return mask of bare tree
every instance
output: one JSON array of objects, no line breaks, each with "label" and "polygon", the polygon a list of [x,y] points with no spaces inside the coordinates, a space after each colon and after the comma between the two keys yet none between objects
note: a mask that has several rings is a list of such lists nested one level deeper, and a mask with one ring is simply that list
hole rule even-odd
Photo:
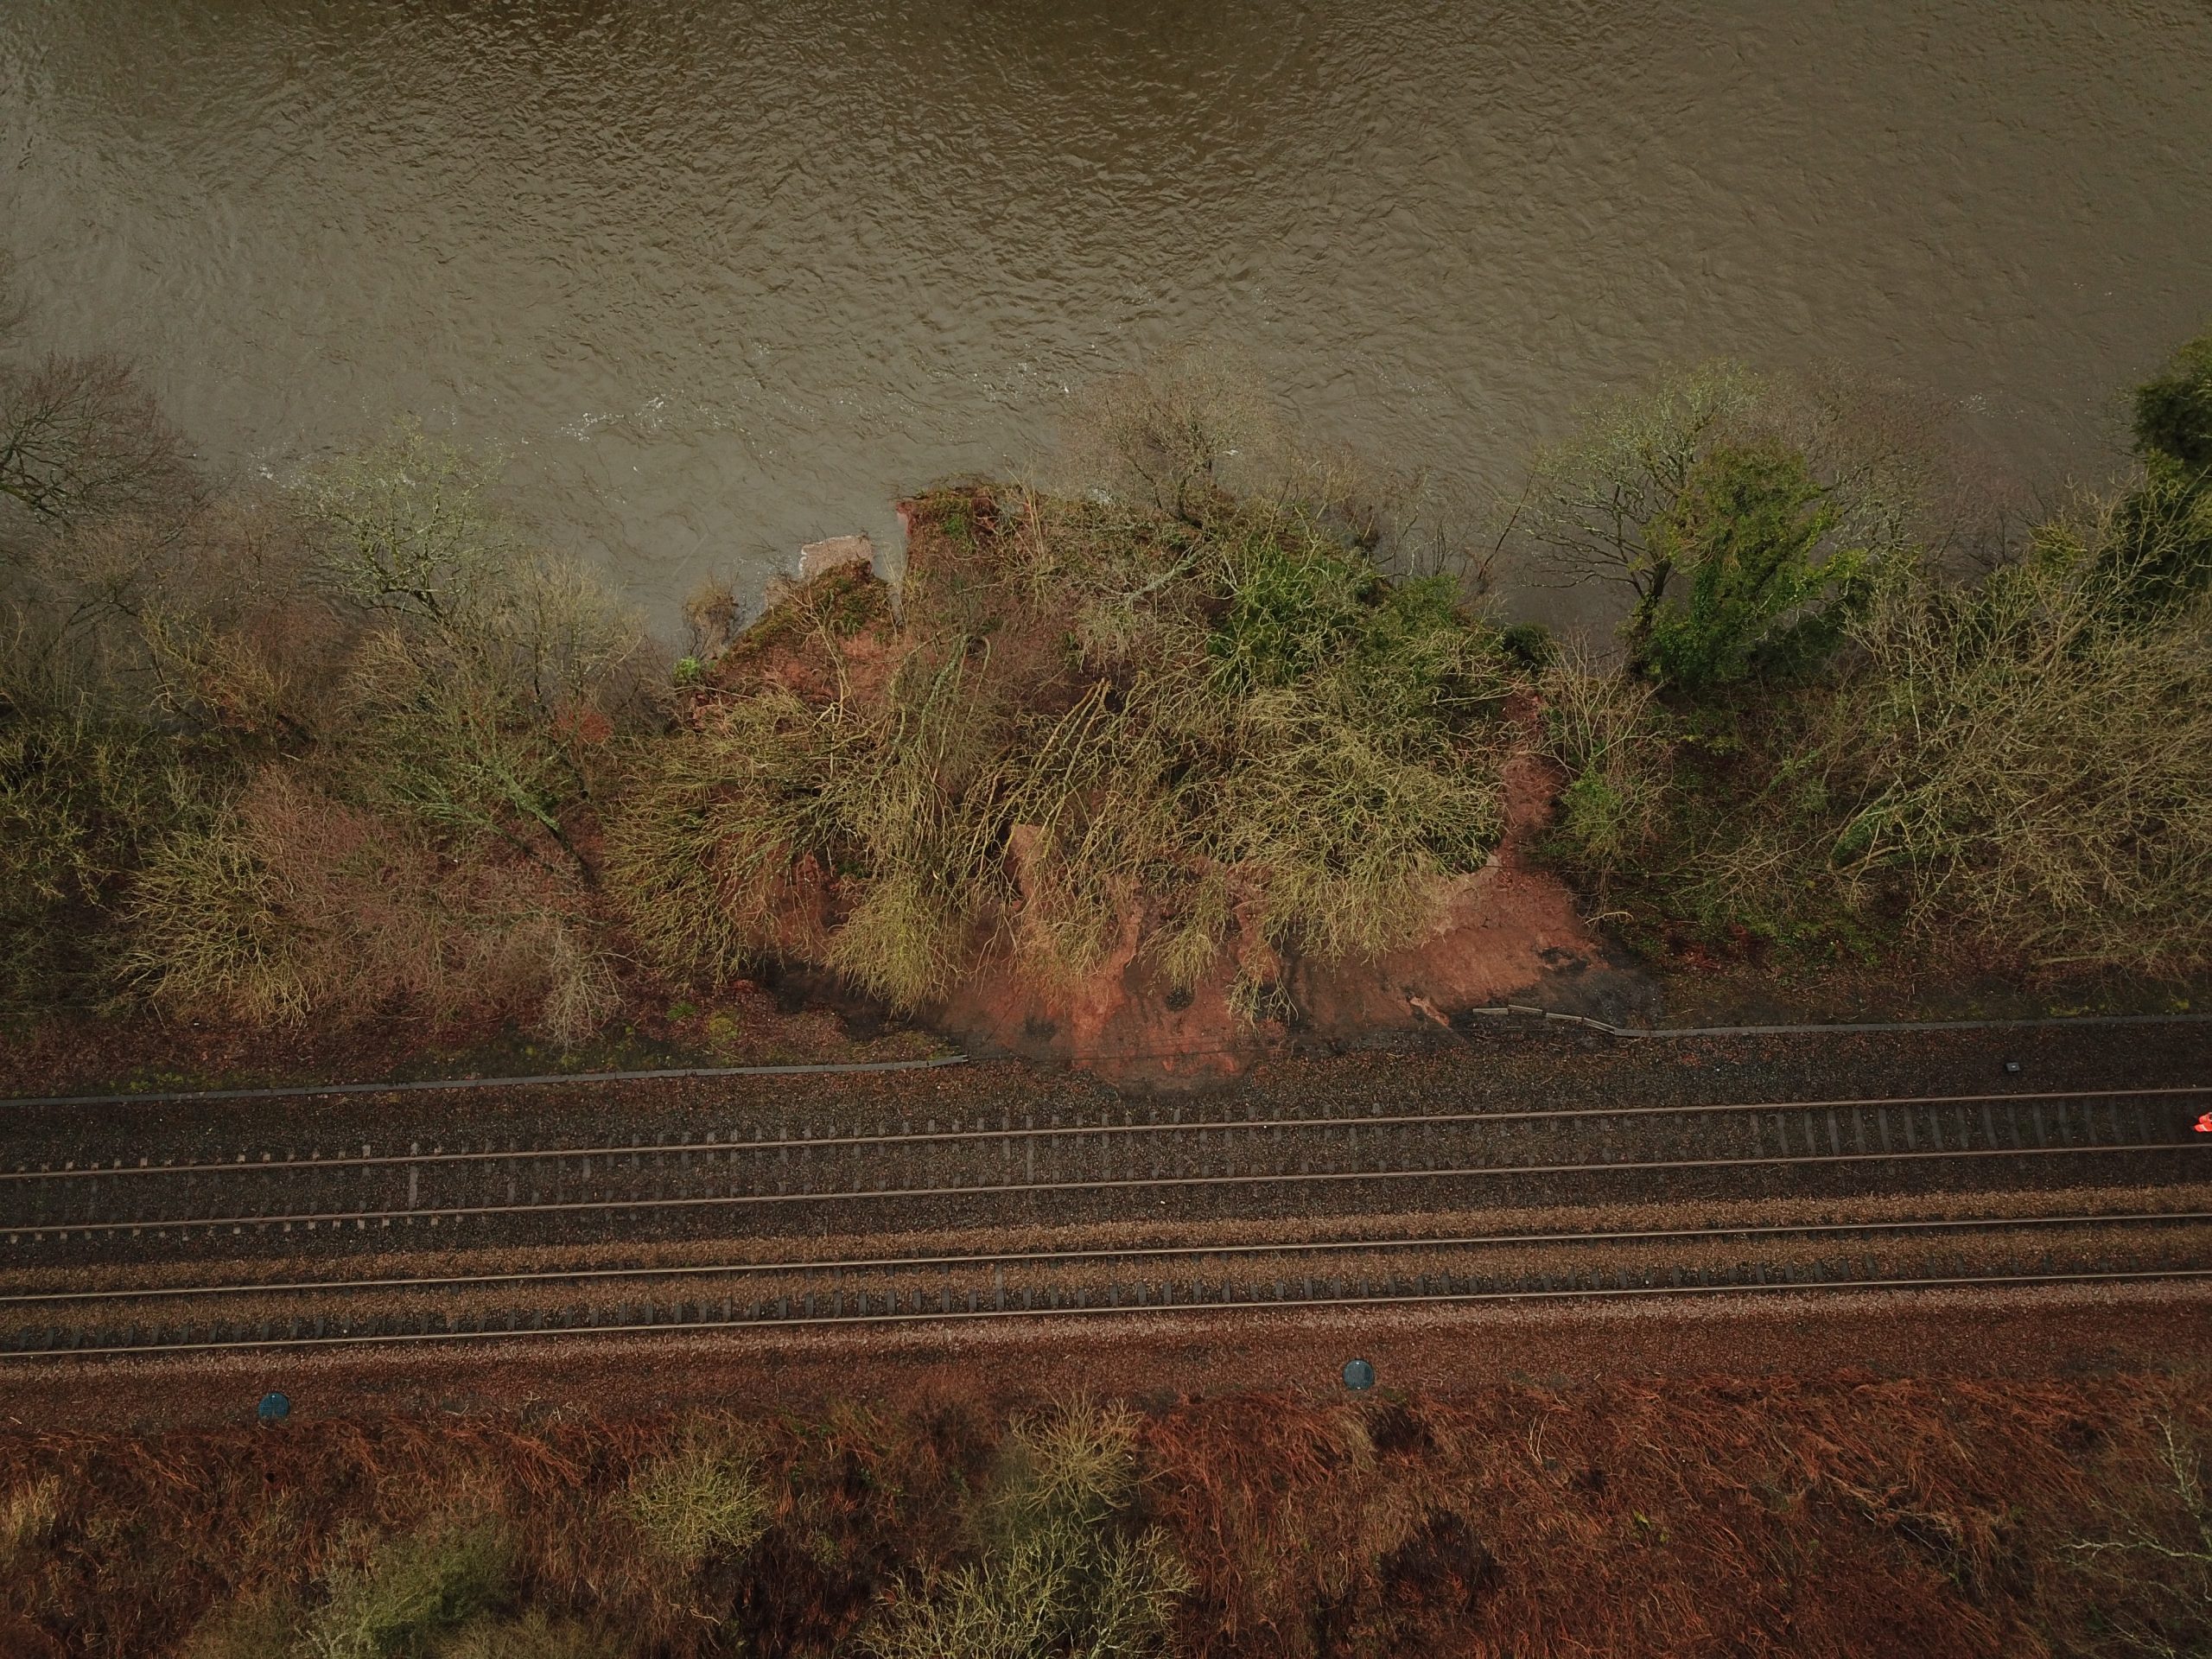
[{"label": "bare tree", "polygon": [[1141,372],[1100,381],[1086,389],[1063,416],[1059,465],[1065,486],[1078,493],[1096,493],[1196,525],[1278,457],[1284,440],[1255,372],[1210,347],[1189,347],[1163,354]]},{"label": "bare tree", "polygon": [[1722,447],[1770,446],[1801,454],[1829,507],[1834,541],[1887,553],[1901,551],[1950,531],[1929,525],[1927,499],[1938,476],[1944,416],[1941,406],[1899,388],[1853,378],[1834,371],[1781,379],[1721,360],[1662,378],[1653,386],[1592,410],[1576,435],[1540,452],[1499,543],[1516,542],[1561,584],[1606,581],[1625,586],[1641,608],[1656,605],[1677,575],[1664,535],[1708,458]]},{"label": "bare tree", "polygon": [[0,365],[0,497],[11,501],[41,524],[65,528],[113,516],[171,516],[197,498],[178,437],[129,368],[111,357],[50,354],[27,369]]},{"label": "bare tree", "polygon": [[13,282],[13,261],[5,252],[0,252],[0,346],[10,342],[27,320],[29,307]]}]

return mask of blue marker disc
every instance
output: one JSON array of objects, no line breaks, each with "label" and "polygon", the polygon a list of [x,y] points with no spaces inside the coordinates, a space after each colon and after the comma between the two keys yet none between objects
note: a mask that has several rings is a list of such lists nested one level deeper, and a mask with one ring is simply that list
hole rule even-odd
[{"label": "blue marker disc", "polygon": [[257,1404],[257,1414],[258,1420],[264,1423],[281,1421],[289,1416],[290,1406],[288,1397],[281,1392],[270,1392],[263,1396]]},{"label": "blue marker disc", "polygon": [[1343,1369],[1343,1382],[1347,1389],[1356,1391],[1364,1391],[1372,1388],[1376,1380],[1376,1372],[1371,1363],[1363,1358],[1355,1358],[1346,1363]]}]

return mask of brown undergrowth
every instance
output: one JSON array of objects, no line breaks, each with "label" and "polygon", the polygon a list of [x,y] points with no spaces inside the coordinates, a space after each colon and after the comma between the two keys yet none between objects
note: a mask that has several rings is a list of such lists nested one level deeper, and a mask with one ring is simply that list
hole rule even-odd
[{"label": "brown undergrowth", "polygon": [[0,1649],[12,1654],[562,1654],[897,1653],[2020,1655],[2202,1651],[2212,1631],[2201,1455],[2212,1426],[2198,1378],[2157,1375],[2019,1384],[1843,1375],[1496,1389],[1452,1401],[1234,1395],[1128,1411],[1062,1406],[1004,1419],[969,1402],[815,1417],[373,1419],[159,1433],[13,1430],[0,1437]]},{"label": "brown undergrowth", "polygon": [[[2028,1386],[1879,1381],[1866,1377],[1620,1385],[1559,1394],[1518,1390],[1452,1408],[1413,1402],[1359,1409],[1232,1399],[1192,1407],[1160,1421],[1150,1443],[1169,1477],[1162,1501],[1172,1534],[1189,1547],[1201,1581],[1183,1630],[1186,1651],[1205,1653],[2026,1654],[2133,1650],[2110,1634],[2130,1618],[2147,1629],[2164,1586],[2105,1583],[2085,1573],[2075,1542],[2110,1530],[2107,1508],[2167,1507],[2177,1537],[2196,1525],[2163,1478],[2161,1414],[2183,1408],[2164,1385]],[[2180,1650],[2206,1637],[2202,1560],[2168,1608]]]}]

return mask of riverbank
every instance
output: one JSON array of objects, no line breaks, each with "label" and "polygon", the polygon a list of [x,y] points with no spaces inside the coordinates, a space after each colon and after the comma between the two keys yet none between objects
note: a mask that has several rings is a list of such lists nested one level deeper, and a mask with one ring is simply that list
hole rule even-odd
[{"label": "riverbank", "polygon": [[166,1040],[196,1075],[290,1066],[295,1049],[418,1072],[487,1047],[604,1066],[623,1053],[747,1059],[957,1047],[1090,1069],[1135,1086],[1202,1084],[1290,1047],[1452,1033],[1469,1010],[1515,1003],[1632,1023],[2183,1009],[2212,952],[2212,692],[2200,645],[2212,577],[2212,336],[2137,391],[2139,470],[1961,571],[1962,540],[1997,532],[1941,488],[1933,437],[1859,391],[1713,365],[1631,397],[1533,461],[1504,528],[1573,581],[1619,582],[1635,598],[1612,658],[1590,656],[1499,615],[1477,566],[1422,524],[1413,483],[1279,448],[1262,463],[1239,447],[1239,391],[1179,362],[1096,394],[1081,483],[946,486],[901,505],[907,543],[896,588],[841,543],[747,621],[726,590],[694,595],[686,653],[665,653],[590,573],[536,546],[496,503],[493,468],[408,430],[274,492],[210,492],[121,372],[82,380],[89,430],[127,422],[143,454],[115,477],[79,478],[67,455],[5,524],[12,644],[0,693],[0,989],[16,1013],[16,1067],[69,1072],[122,1021],[111,1071],[156,1069]]}]

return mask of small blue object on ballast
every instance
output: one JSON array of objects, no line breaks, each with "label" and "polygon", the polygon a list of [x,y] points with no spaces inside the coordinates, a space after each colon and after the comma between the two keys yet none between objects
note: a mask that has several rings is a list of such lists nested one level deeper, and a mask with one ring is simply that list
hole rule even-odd
[{"label": "small blue object on ballast", "polygon": [[1342,1376],[1344,1387],[1354,1391],[1365,1391],[1372,1388],[1376,1380],[1376,1372],[1371,1363],[1363,1358],[1355,1358],[1346,1363],[1343,1369]]},{"label": "small blue object on ballast", "polygon": [[272,1391],[264,1395],[259,1401],[257,1409],[257,1420],[264,1423],[281,1422],[288,1417],[290,1410],[290,1402],[283,1393]]}]

